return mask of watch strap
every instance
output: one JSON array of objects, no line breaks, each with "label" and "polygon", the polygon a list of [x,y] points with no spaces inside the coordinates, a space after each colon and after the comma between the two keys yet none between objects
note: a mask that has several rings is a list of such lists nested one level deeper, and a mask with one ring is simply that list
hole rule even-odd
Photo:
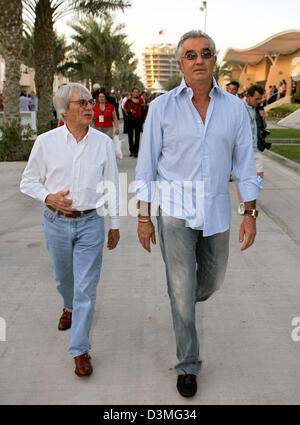
[{"label": "watch strap", "polygon": [[253,218],[257,218],[258,216],[258,210],[254,209],[250,209],[252,210],[246,210],[244,211],[244,215],[249,214],[247,215],[251,215]]}]

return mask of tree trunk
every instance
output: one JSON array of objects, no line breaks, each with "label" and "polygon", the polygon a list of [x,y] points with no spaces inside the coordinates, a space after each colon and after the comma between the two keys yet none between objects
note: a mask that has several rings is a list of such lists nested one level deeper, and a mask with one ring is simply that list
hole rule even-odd
[{"label": "tree trunk", "polygon": [[95,63],[95,82],[99,83],[103,88],[104,82],[104,64],[102,60],[96,60]]},{"label": "tree trunk", "polygon": [[54,70],[54,39],[53,16],[53,9],[51,6],[51,0],[38,0],[36,7],[36,12],[34,32],[34,46],[35,68],[35,82],[37,93],[39,100],[39,105],[37,117],[38,125],[38,134],[40,134],[51,129],[51,122],[53,119],[51,104],[53,92]]},{"label": "tree trunk", "polygon": [[0,37],[3,57],[5,61],[5,81],[3,91],[3,103],[4,107],[3,126],[9,126],[15,124],[20,124],[20,112],[19,108],[20,88],[20,79],[21,73],[20,69],[21,63],[21,54],[23,42],[22,31],[22,0],[17,0],[13,1],[9,0],[0,0]]},{"label": "tree trunk", "polygon": [[107,93],[110,93],[112,86],[112,62],[110,61],[108,62],[107,62],[105,66],[105,70],[104,85],[107,91]]}]

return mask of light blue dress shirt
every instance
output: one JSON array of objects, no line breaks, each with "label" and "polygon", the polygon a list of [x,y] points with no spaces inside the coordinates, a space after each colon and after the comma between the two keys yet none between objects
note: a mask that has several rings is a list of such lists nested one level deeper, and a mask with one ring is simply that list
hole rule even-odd
[{"label": "light blue dress shirt", "polygon": [[163,212],[174,217],[184,219],[189,227],[203,230],[203,236],[224,232],[230,228],[231,212],[229,188],[229,178],[231,170],[233,169],[239,191],[244,202],[257,199],[261,185],[261,179],[257,176],[252,144],[252,137],[249,117],[245,106],[241,100],[219,88],[214,79],[205,121],[204,123],[192,102],[193,92],[182,79],[181,85],[151,102],[144,127],[142,140],[137,163],[135,193],[138,199],[147,202],[152,202],[157,184],[159,191],[159,204]]}]

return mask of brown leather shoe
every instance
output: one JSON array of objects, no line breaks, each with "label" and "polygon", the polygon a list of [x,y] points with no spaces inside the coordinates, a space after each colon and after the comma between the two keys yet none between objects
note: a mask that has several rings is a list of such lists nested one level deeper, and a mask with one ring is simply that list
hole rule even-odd
[{"label": "brown leather shoe", "polygon": [[79,376],[90,376],[93,371],[93,369],[90,360],[91,358],[89,354],[87,353],[74,357],[76,367],[75,369],[75,373]]},{"label": "brown leather shoe", "polygon": [[59,321],[58,328],[60,330],[66,330],[70,328],[71,327],[72,317],[72,312],[70,312],[64,308],[63,307],[63,312],[62,316],[61,316]]}]

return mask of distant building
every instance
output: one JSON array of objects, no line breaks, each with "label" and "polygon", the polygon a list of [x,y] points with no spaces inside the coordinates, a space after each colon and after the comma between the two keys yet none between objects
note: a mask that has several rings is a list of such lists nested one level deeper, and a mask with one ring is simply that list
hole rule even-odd
[{"label": "distant building", "polygon": [[161,85],[169,79],[173,75],[180,73],[175,57],[176,46],[169,44],[157,44],[146,47],[143,54],[144,64],[145,84],[148,90],[152,91],[155,83],[157,82]]},{"label": "distant building", "polygon": [[[28,94],[32,91],[36,91],[35,83],[34,80],[34,76],[35,72],[33,68],[30,68],[23,64],[21,64],[20,87],[20,91],[24,91]],[[60,86],[69,82],[70,81],[60,73],[54,75],[53,92],[55,93]],[[4,59],[0,54],[0,94],[3,93],[3,89],[5,81],[5,63]]]},{"label": "distant building", "polygon": [[[252,84],[258,84],[267,90],[270,85],[275,85],[278,87],[280,82],[285,79],[287,86],[287,95],[290,95],[293,82],[300,82],[300,30],[289,30],[274,35],[262,42],[252,47],[245,49],[240,49],[228,48],[224,56],[223,61],[233,61],[237,63],[231,67],[232,75],[231,79],[239,81],[241,90],[245,89]],[[225,87],[226,80],[225,78],[221,85]],[[290,101],[287,96],[284,101]],[[299,92],[299,83],[297,91]]]}]

